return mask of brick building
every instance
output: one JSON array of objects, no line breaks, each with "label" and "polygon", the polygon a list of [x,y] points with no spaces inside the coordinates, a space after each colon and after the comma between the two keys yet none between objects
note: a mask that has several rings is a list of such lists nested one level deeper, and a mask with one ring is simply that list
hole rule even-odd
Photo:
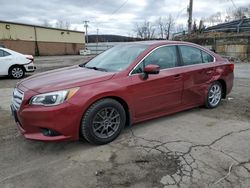
[{"label": "brick building", "polygon": [[0,21],[0,44],[2,44],[7,48],[26,54],[39,55],[70,55],[79,54],[79,50],[85,48],[85,34],[84,32],[69,30],[53,28],[26,24],[3,21]]}]

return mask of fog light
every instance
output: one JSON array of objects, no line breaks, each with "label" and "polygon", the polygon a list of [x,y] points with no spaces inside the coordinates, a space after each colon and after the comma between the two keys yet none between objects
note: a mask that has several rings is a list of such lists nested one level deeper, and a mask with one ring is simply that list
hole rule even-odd
[{"label": "fog light", "polygon": [[34,67],[32,66],[28,66],[29,71],[30,69],[34,69]]},{"label": "fog light", "polygon": [[44,136],[57,136],[62,135],[60,133],[54,130],[46,128],[41,128],[41,130]]}]

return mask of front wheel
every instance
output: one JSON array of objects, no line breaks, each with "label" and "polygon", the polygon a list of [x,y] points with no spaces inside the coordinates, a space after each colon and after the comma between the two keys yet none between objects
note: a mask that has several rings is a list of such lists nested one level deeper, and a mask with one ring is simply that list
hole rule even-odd
[{"label": "front wheel", "polygon": [[20,66],[14,66],[10,68],[9,73],[10,76],[15,79],[19,79],[24,77],[25,73],[24,69]]},{"label": "front wheel", "polygon": [[210,87],[208,91],[207,97],[205,105],[208,108],[213,108],[217,107],[220,103],[222,98],[222,87],[220,83],[221,82],[215,81]]},{"label": "front wheel", "polygon": [[81,127],[81,131],[82,135],[85,139],[91,143],[98,144],[105,144],[110,142],[114,140],[119,135],[123,128],[125,124],[126,118],[126,114],[124,109],[122,105],[117,101],[116,100],[107,98],[108,99],[103,99],[96,102],[92,105],[89,108],[84,115],[82,120]]}]

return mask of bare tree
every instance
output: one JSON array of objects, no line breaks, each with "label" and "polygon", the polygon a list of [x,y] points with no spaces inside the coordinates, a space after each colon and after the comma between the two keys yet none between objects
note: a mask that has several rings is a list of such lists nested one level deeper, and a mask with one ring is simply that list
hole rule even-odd
[{"label": "bare tree", "polygon": [[161,39],[170,39],[170,35],[174,30],[175,23],[173,18],[171,14],[167,17],[160,17],[155,21],[153,22],[154,24],[146,20],[144,22],[135,24],[134,30],[137,36],[138,37],[142,39],[151,39],[156,38],[156,36]]},{"label": "bare tree", "polygon": [[209,25],[213,25],[218,24],[223,22],[222,17],[222,13],[220,12],[216,12],[218,13],[212,14],[212,15],[208,17],[203,19],[205,23],[207,23]]},{"label": "bare tree", "polygon": [[57,20],[55,26],[56,28],[65,29],[70,29],[71,25],[69,21]]},{"label": "bare tree", "polygon": [[49,22],[49,21],[45,19],[43,22],[42,26],[47,27],[52,27],[52,26]]},{"label": "bare tree", "polygon": [[165,31],[164,24],[164,19],[163,21],[162,17],[159,17],[157,21],[158,28],[160,37],[162,40],[164,37],[164,29]]},{"label": "bare tree", "polygon": [[158,18],[157,23],[156,21],[158,27],[156,28],[158,28],[159,38],[164,39],[168,39],[170,38],[170,34],[174,29],[174,24],[175,26],[174,20],[171,14],[169,16],[164,18],[160,17]]},{"label": "bare tree", "polygon": [[57,20],[55,26],[57,28],[63,29],[64,27],[64,21],[62,20]]},{"label": "bare tree", "polygon": [[65,27],[65,29],[69,30],[71,26],[70,22],[69,21],[65,21],[65,25],[64,23]]},{"label": "bare tree", "polygon": [[146,20],[142,23],[136,23],[135,26],[134,30],[139,38],[146,40],[151,39],[153,39],[155,34],[155,26],[150,22]]},{"label": "bare tree", "polygon": [[144,37],[143,33],[143,29],[139,23],[136,23],[135,26],[134,30],[136,33],[137,37],[143,39],[143,35]]},{"label": "bare tree", "polygon": [[230,21],[234,20],[241,19],[244,17],[250,17],[250,3],[248,6],[236,7],[232,7],[227,9],[226,12],[226,17],[225,21]]},{"label": "bare tree", "polygon": [[174,20],[171,14],[170,14],[166,20],[166,24],[165,33],[166,38],[168,41],[170,37],[170,33],[173,29],[174,25],[175,25]]}]

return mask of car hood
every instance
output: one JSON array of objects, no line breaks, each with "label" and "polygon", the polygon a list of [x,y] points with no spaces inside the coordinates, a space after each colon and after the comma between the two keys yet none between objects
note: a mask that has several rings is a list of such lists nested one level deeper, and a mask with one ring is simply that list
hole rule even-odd
[{"label": "car hood", "polygon": [[20,84],[21,85],[26,88],[34,91],[40,93],[48,92],[70,88],[77,87],[107,80],[111,78],[116,73],[109,72],[105,72],[86,68],[77,66],[71,66],[73,67],[68,67],[54,70],[41,73],[31,76],[25,79],[18,83],[17,88]]}]

